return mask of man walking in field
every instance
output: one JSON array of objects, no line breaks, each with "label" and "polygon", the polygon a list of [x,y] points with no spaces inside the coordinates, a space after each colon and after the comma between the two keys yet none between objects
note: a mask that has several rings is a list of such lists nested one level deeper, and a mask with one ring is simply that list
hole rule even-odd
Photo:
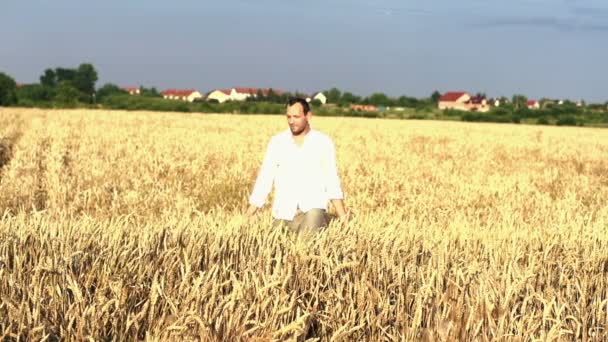
[{"label": "man walking in field", "polygon": [[330,137],[312,128],[309,121],[312,115],[307,101],[301,98],[291,98],[288,103],[286,116],[289,129],[282,132],[272,137],[267,147],[266,154],[250,198],[247,213],[250,217],[260,208],[264,206],[266,199],[274,184],[275,192],[275,198],[272,210],[275,225],[286,225],[294,232],[319,229],[327,225],[326,214],[329,200],[333,205],[339,217],[343,219],[346,215],[340,182],[337,171],[334,145]]}]

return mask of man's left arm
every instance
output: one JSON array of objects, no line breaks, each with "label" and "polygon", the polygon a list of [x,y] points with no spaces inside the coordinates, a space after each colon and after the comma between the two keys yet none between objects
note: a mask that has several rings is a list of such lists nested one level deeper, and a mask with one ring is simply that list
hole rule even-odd
[{"label": "man's left arm", "polygon": [[334,207],[335,208],[337,213],[340,218],[346,218],[347,216],[346,210],[345,208],[343,199],[332,199],[331,202]]}]

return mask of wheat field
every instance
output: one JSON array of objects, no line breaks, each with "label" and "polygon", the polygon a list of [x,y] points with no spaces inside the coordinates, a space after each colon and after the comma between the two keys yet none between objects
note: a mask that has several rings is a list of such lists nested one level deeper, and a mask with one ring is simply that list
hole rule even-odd
[{"label": "wheat field", "polygon": [[576,128],[314,117],[313,126],[334,138],[345,203],[353,216],[346,222],[332,221],[327,229],[309,238],[273,229],[268,207],[251,221],[242,216],[270,135],[286,128],[284,117],[75,110],[0,109],[0,333],[3,341],[55,340],[250,340],[254,341],[293,340],[303,341],[608,340],[608,130]]}]

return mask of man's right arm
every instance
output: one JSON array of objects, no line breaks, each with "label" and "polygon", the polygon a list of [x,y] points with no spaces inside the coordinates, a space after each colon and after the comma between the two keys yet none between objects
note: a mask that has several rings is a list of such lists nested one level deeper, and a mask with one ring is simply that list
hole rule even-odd
[{"label": "man's right arm", "polygon": [[257,212],[259,208],[254,205],[250,204],[249,205],[246,214],[248,216],[253,216]]},{"label": "man's right arm", "polygon": [[254,215],[258,209],[263,207],[266,201],[268,195],[272,189],[276,165],[275,153],[275,144],[273,143],[274,139],[271,139],[267,146],[266,153],[252,192],[249,198],[249,206],[247,210],[247,215]]}]

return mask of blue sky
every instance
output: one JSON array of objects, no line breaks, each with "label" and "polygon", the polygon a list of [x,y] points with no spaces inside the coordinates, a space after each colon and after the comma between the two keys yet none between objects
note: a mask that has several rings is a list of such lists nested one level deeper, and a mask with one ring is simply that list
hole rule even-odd
[{"label": "blue sky", "polygon": [[122,86],[142,84],[159,88],[196,88],[202,91],[236,86],[277,88],[282,90],[310,92],[335,87],[362,95],[380,91],[392,95],[428,96],[433,91],[463,90],[497,96],[523,93],[531,98],[548,97],[603,102],[608,100],[608,2],[595,0],[533,0],[529,1],[467,0],[458,2],[449,0],[409,1],[399,0],[320,0],[298,1],[287,0],[163,1],[151,0],[145,1],[3,0],[0,13],[0,70],[9,74],[21,83],[35,82],[46,67],[75,67],[82,62],[93,62],[100,75],[99,86],[108,81]]}]

